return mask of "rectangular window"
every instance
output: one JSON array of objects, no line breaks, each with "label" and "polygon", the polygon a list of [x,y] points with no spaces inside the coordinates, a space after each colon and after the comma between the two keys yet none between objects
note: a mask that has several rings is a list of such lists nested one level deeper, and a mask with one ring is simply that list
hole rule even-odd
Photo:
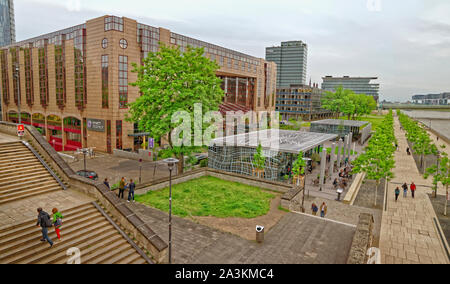
[{"label": "rectangular window", "polygon": [[75,64],[74,68],[75,72],[74,76],[75,84],[75,104],[79,110],[83,110],[87,103],[86,80],[86,29],[80,29],[72,33],[74,40],[74,60]]},{"label": "rectangular window", "polygon": [[109,68],[108,55],[102,55],[102,104],[102,108],[108,108],[109,106],[109,78],[108,80],[109,72]]},{"label": "rectangular window", "polygon": [[40,96],[40,100],[41,106],[45,107],[44,108],[48,106],[49,99],[48,90],[48,72],[47,51],[47,47],[45,44],[45,46],[38,49],[39,65],[39,80]]},{"label": "rectangular window", "polygon": [[26,96],[26,100],[29,107],[33,106],[34,102],[33,81],[33,76],[32,55],[32,49],[30,48],[25,48],[24,51],[24,56],[25,76]]},{"label": "rectangular window", "polygon": [[116,149],[121,149],[123,148],[122,141],[122,122],[121,120],[117,120],[116,123]]},{"label": "rectangular window", "polygon": [[65,72],[65,42],[66,41],[62,40],[61,44],[55,44],[55,74],[56,96],[56,102],[59,108],[62,109],[65,107],[66,101],[66,95]]},{"label": "rectangular window", "polygon": [[3,101],[7,106],[9,103],[10,96],[9,93],[9,85],[8,70],[8,66],[7,53],[5,50],[1,50],[0,53],[1,72],[2,76],[1,88],[2,88]]},{"label": "rectangular window", "polygon": [[119,108],[123,109],[127,108],[128,98],[128,58],[129,57],[120,55],[119,58]]},{"label": "rectangular window", "polygon": [[13,87],[14,101],[17,106],[19,103],[19,97],[21,93],[20,88],[20,71],[17,77],[17,75],[15,69],[19,64],[19,48],[11,48],[10,51],[12,59],[13,75]]},{"label": "rectangular window", "polygon": [[105,20],[104,24],[105,26],[105,31],[108,31],[113,30],[122,32],[124,31],[123,22],[123,18],[121,18],[114,16],[109,16],[111,17],[106,17]]}]

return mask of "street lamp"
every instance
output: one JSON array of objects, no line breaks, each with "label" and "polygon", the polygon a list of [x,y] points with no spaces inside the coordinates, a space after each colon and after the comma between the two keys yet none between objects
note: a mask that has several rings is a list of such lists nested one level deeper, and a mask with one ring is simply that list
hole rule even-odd
[{"label": "street lamp", "polygon": [[170,174],[169,177],[169,264],[173,263],[172,262],[172,190],[171,183],[172,175],[172,171],[177,163],[179,162],[179,160],[174,158],[170,158],[163,160],[168,166]]}]

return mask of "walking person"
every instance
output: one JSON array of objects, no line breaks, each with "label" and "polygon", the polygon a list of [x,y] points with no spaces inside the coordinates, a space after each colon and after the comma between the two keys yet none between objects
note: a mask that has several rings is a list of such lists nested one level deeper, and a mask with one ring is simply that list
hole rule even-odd
[{"label": "walking person", "polygon": [[55,226],[55,232],[57,236],[59,242],[60,240],[61,242],[60,230],[61,232],[62,221],[63,217],[61,213],[59,212],[57,208],[53,208],[52,212],[53,214],[53,223],[52,221],[54,228]]},{"label": "walking person", "polygon": [[109,178],[105,178],[104,182],[104,186],[105,184],[109,190],[110,189],[110,185],[108,179]]},{"label": "walking person", "polygon": [[42,237],[44,237],[40,240],[43,242],[47,241],[50,245],[50,249],[53,245],[53,243],[51,239],[49,238],[48,233],[48,228],[51,227],[52,227],[52,222],[51,222],[49,214],[41,209],[43,208],[39,208],[37,209],[38,215],[37,222],[36,226],[41,227]]},{"label": "walking person", "polygon": [[410,189],[412,193],[412,197],[414,200],[415,196],[415,193],[416,189],[417,189],[415,184],[414,183],[413,181],[411,185],[410,184]]},{"label": "walking person", "polygon": [[325,218],[325,217],[327,213],[327,206],[325,202],[324,201],[320,208],[321,213],[321,217],[324,218]]},{"label": "walking person", "polygon": [[125,187],[126,186],[125,179],[123,176],[119,184],[119,192],[118,197],[123,199],[124,195]]},{"label": "walking person", "polygon": [[129,201],[133,200],[131,201],[135,202],[134,195],[134,191],[136,186],[134,182],[133,183],[133,179],[130,179],[130,183],[128,185],[129,192],[128,194],[128,198],[127,202],[131,202]]},{"label": "walking person", "polygon": [[408,187],[407,183],[405,183],[402,185],[403,191],[404,195],[403,193],[404,198],[407,198],[408,188]]},{"label": "walking person", "polygon": [[398,186],[395,190],[395,202],[399,201],[398,200],[399,194],[400,196],[400,190]]},{"label": "walking person", "polygon": [[312,215],[316,216],[319,209],[317,205],[314,203],[313,203],[311,208],[312,212]]}]

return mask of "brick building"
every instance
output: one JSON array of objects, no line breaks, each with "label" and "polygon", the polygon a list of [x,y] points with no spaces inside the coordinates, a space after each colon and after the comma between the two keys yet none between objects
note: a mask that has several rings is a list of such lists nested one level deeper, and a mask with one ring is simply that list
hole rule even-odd
[{"label": "brick building", "polygon": [[[125,17],[103,16],[88,21],[84,24],[9,45],[0,50],[0,88],[3,118],[12,122],[18,122],[18,93],[21,97],[21,117],[23,123],[34,125],[58,151],[72,151],[82,147],[95,147],[97,151],[110,152],[114,149],[138,149],[142,140],[134,124],[124,121],[128,110],[126,104],[134,101],[139,95],[139,89],[128,84],[137,80],[137,74],[132,72],[132,63],[140,63],[148,53],[158,51],[160,43],[171,46],[179,46],[182,51],[188,46],[205,47],[205,56],[221,65],[216,75],[223,79],[222,87],[226,94],[220,110],[267,111],[275,110],[276,64],[228,49],[171,32],[167,29],[148,26]],[[17,76],[16,65],[19,71]]]}]

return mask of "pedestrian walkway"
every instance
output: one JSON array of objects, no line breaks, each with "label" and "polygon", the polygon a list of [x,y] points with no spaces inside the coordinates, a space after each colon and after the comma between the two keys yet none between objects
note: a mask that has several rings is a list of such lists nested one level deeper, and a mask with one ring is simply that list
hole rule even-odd
[{"label": "pedestrian walkway", "polygon": [[420,175],[412,156],[406,154],[407,143],[405,133],[401,131],[399,121],[395,117],[394,127],[399,146],[399,150],[395,155],[396,168],[394,170],[395,177],[388,186],[387,197],[387,210],[383,211],[381,230],[380,247],[383,264],[448,264],[448,259],[433,220],[436,216],[431,203],[427,194],[429,189],[422,186],[417,186],[416,198],[412,199],[410,190],[407,199],[403,198],[403,193],[399,198],[398,202],[395,202],[394,189],[406,181],[409,185],[412,181],[417,185],[431,185],[431,180],[426,180]]}]

